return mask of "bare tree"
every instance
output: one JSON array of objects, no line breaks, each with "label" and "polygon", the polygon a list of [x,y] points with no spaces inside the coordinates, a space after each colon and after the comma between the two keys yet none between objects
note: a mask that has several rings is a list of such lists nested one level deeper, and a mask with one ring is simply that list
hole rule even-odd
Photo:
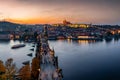
[{"label": "bare tree", "polygon": [[13,59],[12,58],[8,59],[5,63],[6,71],[5,75],[6,74],[7,79],[12,80],[13,80],[13,77],[16,73],[16,66],[14,62],[13,64]]}]

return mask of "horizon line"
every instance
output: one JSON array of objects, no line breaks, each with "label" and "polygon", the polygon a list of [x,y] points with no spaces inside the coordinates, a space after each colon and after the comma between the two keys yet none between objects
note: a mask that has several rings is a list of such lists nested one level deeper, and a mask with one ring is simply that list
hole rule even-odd
[{"label": "horizon line", "polygon": [[[5,19],[1,20],[0,21],[0,22],[5,21],[3,22],[8,22],[17,24],[28,25],[41,25],[50,24],[48,25],[57,24],[64,24],[62,22],[60,23],[52,23],[54,22],[50,23],[29,23],[21,21],[20,22],[18,21],[12,21]],[[99,25],[112,25],[110,26],[115,25],[120,26],[120,24],[106,24],[108,23],[104,24],[106,23],[99,24],[95,24],[87,22],[82,23],[84,22],[80,23],[81,22],[77,23],[79,22],[74,23],[76,22],[72,23],[73,24],[86,24]]]}]

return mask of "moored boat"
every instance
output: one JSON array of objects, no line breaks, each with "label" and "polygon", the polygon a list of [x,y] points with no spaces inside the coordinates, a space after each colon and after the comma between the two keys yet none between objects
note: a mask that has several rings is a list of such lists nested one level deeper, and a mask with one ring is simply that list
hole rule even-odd
[{"label": "moored boat", "polygon": [[14,45],[10,48],[14,49],[18,48],[25,47],[25,44],[16,44],[18,45]]}]

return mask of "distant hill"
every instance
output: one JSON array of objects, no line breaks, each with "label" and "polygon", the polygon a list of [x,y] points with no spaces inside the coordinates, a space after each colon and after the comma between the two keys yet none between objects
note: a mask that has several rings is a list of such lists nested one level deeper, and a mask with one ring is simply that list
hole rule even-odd
[{"label": "distant hill", "polygon": [[3,25],[10,25],[17,26],[22,24],[13,23],[13,22],[4,21],[0,21],[0,26]]},{"label": "distant hill", "polygon": [[0,29],[6,31],[13,31],[17,28],[19,28],[17,27],[22,25],[19,24],[6,21],[0,21]]}]

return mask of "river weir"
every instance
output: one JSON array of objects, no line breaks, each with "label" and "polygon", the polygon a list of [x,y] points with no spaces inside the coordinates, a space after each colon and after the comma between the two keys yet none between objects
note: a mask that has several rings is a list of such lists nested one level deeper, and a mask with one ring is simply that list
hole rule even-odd
[{"label": "river weir", "polygon": [[59,57],[55,56],[55,52],[54,49],[50,49],[48,41],[47,32],[46,28],[45,26],[44,32],[38,36],[36,46],[36,52],[35,56],[32,60],[32,69],[31,73],[32,77],[33,80],[61,80],[63,79],[62,70],[63,69],[59,68],[58,63],[58,58]]}]

